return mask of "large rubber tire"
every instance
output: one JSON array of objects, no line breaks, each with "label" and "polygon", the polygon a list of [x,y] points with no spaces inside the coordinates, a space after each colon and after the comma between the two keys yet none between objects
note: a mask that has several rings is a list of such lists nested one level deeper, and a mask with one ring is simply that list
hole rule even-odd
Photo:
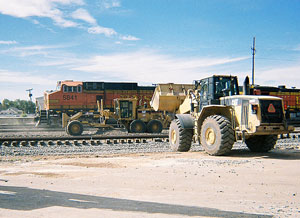
[{"label": "large rubber tire", "polygon": [[259,135],[257,136],[253,136],[245,140],[245,142],[250,151],[255,152],[267,152],[273,149],[276,144],[277,140],[277,135]]},{"label": "large rubber tire", "polygon": [[178,119],[176,119],[171,122],[169,130],[169,142],[172,149],[174,151],[184,152],[189,151],[191,146],[193,134],[193,129],[183,129]]},{"label": "large rubber tire", "polygon": [[78,136],[82,134],[83,130],[83,126],[79,121],[75,120],[73,122],[72,120],[69,124],[68,122],[67,128],[67,130],[66,128],[68,134],[74,136]]},{"label": "large rubber tire", "polygon": [[146,130],[146,126],[144,122],[140,120],[135,120],[131,122],[130,125],[130,132],[135,133],[144,133]]},{"label": "large rubber tire", "polygon": [[151,120],[147,125],[147,132],[152,133],[161,133],[162,129],[163,129],[163,125],[162,125],[161,121],[157,120]]},{"label": "large rubber tire", "polygon": [[203,123],[201,127],[201,132],[200,141],[205,150],[208,154],[217,156],[221,155],[225,155],[230,152],[233,146],[235,139],[234,131],[232,127],[231,123],[229,119],[223,116],[219,115],[214,115],[206,118]]}]

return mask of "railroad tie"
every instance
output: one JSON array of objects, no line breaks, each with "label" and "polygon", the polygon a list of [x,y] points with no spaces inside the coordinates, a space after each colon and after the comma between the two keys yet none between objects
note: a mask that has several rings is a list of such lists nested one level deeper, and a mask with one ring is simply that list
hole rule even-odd
[{"label": "railroad tie", "polygon": [[18,141],[14,141],[10,144],[12,144],[12,146],[16,147],[20,147],[20,143]]},{"label": "railroad tie", "polygon": [[63,142],[59,140],[55,143],[58,145],[63,145]]},{"label": "railroad tie", "polygon": [[39,143],[39,145],[44,147],[48,145],[43,141],[39,141],[38,145]]},{"label": "railroad tie", "polygon": [[65,145],[71,146],[73,144],[71,142],[67,140],[66,142],[65,140]]},{"label": "railroad tie", "polygon": [[4,141],[3,145],[7,147],[10,147],[11,146],[11,142],[7,141]]},{"label": "railroad tie", "polygon": [[76,140],[74,140],[74,145],[77,146],[81,146],[81,144]]},{"label": "railroad tie", "polygon": [[90,144],[85,140],[83,140],[82,143],[83,145],[88,146]]},{"label": "railroad tie", "polygon": [[28,141],[21,141],[21,145],[24,147],[28,147],[29,145]]},{"label": "railroad tie", "polygon": [[36,141],[30,141],[29,143],[30,145],[35,147],[38,146]]}]

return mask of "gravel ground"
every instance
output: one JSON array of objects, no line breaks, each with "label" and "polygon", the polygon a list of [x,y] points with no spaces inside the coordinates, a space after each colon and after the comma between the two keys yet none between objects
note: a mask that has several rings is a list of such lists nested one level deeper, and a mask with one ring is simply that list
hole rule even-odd
[{"label": "gravel ground", "polygon": [[[244,143],[235,143],[232,151],[228,156],[216,157],[205,154],[201,146],[197,144],[193,144],[190,152],[171,152],[168,142],[127,143],[107,144],[103,140],[101,144],[93,145],[90,141],[84,146],[82,142],[77,145],[57,145],[18,147],[0,145],[0,217],[60,217],[96,217],[191,217],[300,217],[300,182],[299,178],[300,140],[297,134],[291,138],[279,139],[273,152],[259,154],[250,152]],[[67,134],[63,131],[32,131],[26,129],[22,132],[0,131],[0,137],[37,136],[63,136]],[[89,130],[83,134],[98,134],[113,135],[128,134],[123,130],[101,131]]]},{"label": "gravel ground", "polygon": [[[108,144],[104,141],[102,141],[98,144],[92,145],[91,140],[85,140],[86,144],[82,141],[78,141],[78,145],[71,144],[67,146],[64,142],[60,145],[55,142],[50,141],[50,145],[46,140],[45,145],[29,146],[11,146],[0,145],[0,152],[1,160],[4,161],[5,157],[14,156],[34,156],[41,155],[45,156],[54,155],[69,155],[73,154],[94,155],[120,154],[135,153],[167,152],[172,152],[167,142],[155,142],[150,140],[146,143],[115,143]],[[27,129],[22,132],[0,132],[0,137],[4,137],[45,136],[67,136],[66,132],[55,128],[55,131],[31,131]],[[292,138],[279,139],[274,149],[300,149],[300,138],[296,135],[292,135]],[[129,135],[124,129],[107,130],[99,130],[91,129],[84,132],[83,135]],[[235,143],[233,149],[234,150],[243,150],[247,149],[246,145],[241,143]],[[202,146],[197,143],[193,143],[190,151],[203,151]],[[167,135],[167,129],[162,132]]]}]

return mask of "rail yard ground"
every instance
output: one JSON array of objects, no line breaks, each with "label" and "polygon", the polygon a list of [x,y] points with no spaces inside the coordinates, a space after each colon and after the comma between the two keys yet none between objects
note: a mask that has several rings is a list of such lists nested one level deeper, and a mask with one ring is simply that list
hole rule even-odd
[{"label": "rail yard ground", "polygon": [[[300,217],[300,139],[296,136],[292,138],[279,140],[274,150],[268,153],[252,153],[242,143],[236,143],[229,156],[216,157],[207,155],[198,144],[193,144],[190,152],[182,153],[169,151],[168,142],[126,143],[108,144],[102,143],[96,146],[87,144],[78,146],[72,145],[24,146],[0,146],[0,217],[122,217]],[[65,135],[63,131],[31,131],[27,128],[22,132],[11,131],[6,129],[0,132],[0,136]],[[124,131],[113,130],[101,134],[125,134]],[[88,131],[83,134],[96,134]]]}]

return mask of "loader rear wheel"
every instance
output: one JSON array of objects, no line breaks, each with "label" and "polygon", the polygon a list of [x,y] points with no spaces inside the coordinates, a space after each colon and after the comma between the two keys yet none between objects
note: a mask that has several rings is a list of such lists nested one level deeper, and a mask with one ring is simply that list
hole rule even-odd
[{"label": "loader rear wheel", "polygon": [[169,142],[172,149],[174,151],[184,152],[189,151],[191,146],[193,134],[193,129],[183,129],[179,120],[177,119],[171,122],[169,130]]},{"label": "loader rear wheel", "polygon": [[162,121],[156,120],[151,120],[147,125],[147,132],[152,133],[161,133],[163,126],[161,122]]},{"label": "loader rear wheel", "polygon": [[203,123],[201,127],[201,132],[200,141],[205,150],[208,154],[217,156],[222,155],[224,155],[230,152],[234,143],[235,139],[234,134],[231,123],[229,119],[223,116],[219,115],[214,115],[206,118]]},{"label": "loader rear wheel", "polygon": [[82,134],[83,130],[83,126],[79,121],[75,120],[73,121],[72,121],[69,123],[68,124],[66,129],[68,134],[74,136],[78,136]]},{"label": "loader rear wheel", "polygon": [[135,120],[131,122],[130,125],[130,132],[135,133],[144,133],[146,130],[146,126],[144,122],[140,120]]},{"label": "loader rear wheel", "polygon": [[255,152],[267,152],[273,149],[277,141],[277,135],[260,135],[256,136],[253,136],[245,140],[245,142],[250,151]]}]

